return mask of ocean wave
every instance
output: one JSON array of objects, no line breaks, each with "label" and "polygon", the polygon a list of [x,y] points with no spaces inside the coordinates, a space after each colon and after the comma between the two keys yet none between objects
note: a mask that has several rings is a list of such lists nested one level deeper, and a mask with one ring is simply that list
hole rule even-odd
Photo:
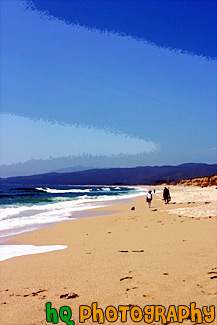
[{"label": "ocean wave", "polygon": [[63,245],[56,245],[44,246],[24,245],[1,245],[0,248],[0,261],[2,261],[18,256],[29,255],[47,252],[52,252],[52,251],[65,249],[69,246]]},{"label": "ocean wave", "polygon": [[83,211],[103,206],[98,199],[94,199],[80,198],[81,199],[60,202],[48,204],[27,206],[19,206],[15,205],[6,208],[0,209],[0,231],[7,230],[14,228],[27,226],[37,224],[41,224],[57,222],[67,220],[72,217],[72,214],[77,211]]},{"label": "ocean wave", "polygon": [[90,189],[74,189],[64,190],[56,189],[46,188],[42,188],[38,187],[40,188],[36,188],[36,190],[41,191],[48,193],[55,194],[72,193],[87,193],[93,191]]}]

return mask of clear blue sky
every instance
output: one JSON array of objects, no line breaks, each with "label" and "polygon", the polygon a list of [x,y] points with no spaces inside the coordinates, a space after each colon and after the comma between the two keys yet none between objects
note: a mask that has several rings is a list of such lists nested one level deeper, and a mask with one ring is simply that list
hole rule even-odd
[{"label": "clear blue sky", "polygon": [[[134,1],[134,9],[130,8],[132,1],[77,1],[81,5],[74,9],[75,1],[68,1],[72,7],[61,5],[61,1],[33,1],[38,9],[45,10],[54,16],[43,17],[39,11],[26,9],[23,1],[2,1],[1,2],[1,71],[1,164],[8,165],[27,162],[32,159],[42,159],[72,157],[71,162],[59,159],[56,168],[68,167],[74,159],[82,156],[81,163],[87,166],[101,167],[176,164],[187,162],[199,162],[216,163],[216,42],[215,29],[216,17],[213,12],[216,1],[148,1],[148,7],[140,7],[143,1]],[[119,17],[103,15],[109,6]],[[94,15],[100,2],[102,14]],[[160,4],[162,16],[156,7]],[[97,159],[101,154],[104,159]]]}]

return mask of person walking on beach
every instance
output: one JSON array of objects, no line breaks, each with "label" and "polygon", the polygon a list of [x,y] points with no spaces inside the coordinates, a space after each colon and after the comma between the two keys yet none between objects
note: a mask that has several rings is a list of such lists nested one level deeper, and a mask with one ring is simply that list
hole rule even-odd
[{"label": "person walking on beach", "polygon": [[149,208],[151,207],[152,195],[152,191],[150,190],[147,195],[146,201],[147,201]]},{"label": "person walking on beach", "polygon": [[163,199],[165,202],[165,204],[168,204],[170,200],[170,193],[168,188],[166,187],[165,186],[163,193]]}]

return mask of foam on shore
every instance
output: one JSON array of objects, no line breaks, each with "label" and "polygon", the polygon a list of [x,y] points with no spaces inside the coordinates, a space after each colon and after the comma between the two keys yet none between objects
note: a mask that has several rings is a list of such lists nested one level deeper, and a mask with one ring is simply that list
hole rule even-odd
[{"label": "foam on shore", "polygon": [[[102,208],[110,205],[114,205],[127,202],[132,199],[138,196],[142,196],[147,194],[147,189],[142,187],[139,188],[136,188],[134,192],[130,194],[116,195],[103,195],[89,197],[86,195],[80,196],[76,198],[65,197],[61,198],[54,198],[52,202],[58,201],[56,203],[40,204],[28,205],[30,204],[22,205],[15,205],[7,206],[4,208],[0,208],[0,240],[20,233],[27,232],[33,228],[40,228],[51,223],[56,223],[68,220],[76,219],[76,213],[90,210],[98,208]],[[52,191],[59,191],[61,190],[52,189]],[[102,191],[108,191],[105,187]],[[43,189],[42,187],[37,189]],[[74,192],[75,190],[69,190]]]},{"label": "foam on shore", "polygon": [[0,261],[2,261],[15,257],[19,256],[36,254],[41,253],[52,252],[50,251],[61,250],[66,248],[69,246],[61,245],[39,246],[29,245],[28,245],[0,245]]}]

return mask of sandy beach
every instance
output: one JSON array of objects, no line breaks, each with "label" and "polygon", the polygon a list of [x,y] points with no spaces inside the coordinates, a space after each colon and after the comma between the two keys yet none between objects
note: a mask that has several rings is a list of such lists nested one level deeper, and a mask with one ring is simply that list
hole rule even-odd
[{"label": "sandy beach", "polygon": [[[53,252],[17,257],[0,262],[0,290],[1,294],[0,311],[0,324],[7,325],[49,324],[46,321],[45,303],[51,302],[53,307],[58,310],[61,306],[69,306],[72,311],[72,320],[79,325],[79,305],[90,305],[96,301],[99,307],[105,310],[107,306],[130,305],[136,305],[142,308],[147,305],[162,305],[166,307],[170,305],[188,305],[192,302],[196,302],[197,307],[216,305],[217,293],[217,192],[215,186],[204,188],[196,187],[170,186],[172,202],[166,206],[162,200],[162,194],[154,194],[151,209],[149,209],[144,197],[135,198],[132,203],[118,205],[95,210],[98,216],[59,223],[53,226],[15,237],[10,242],[16,244],[49,245],[68,245],[66,249]],[[128,316],[126,324],[136,324]],[[92,318],[88,318],[84,324],[93,324]],[[183,324],[192,324],[191,320],[185,320]],[[98,215],[101,210],[111,213]],[[120,317],[115,324],[121,324]],[[164,189],[161,185],[155,189]],[[151,324],[161,324],[155,321]],[[130,210],[134,205],[135,211]],[[217,324],[217,319],[212,323]]]}]

